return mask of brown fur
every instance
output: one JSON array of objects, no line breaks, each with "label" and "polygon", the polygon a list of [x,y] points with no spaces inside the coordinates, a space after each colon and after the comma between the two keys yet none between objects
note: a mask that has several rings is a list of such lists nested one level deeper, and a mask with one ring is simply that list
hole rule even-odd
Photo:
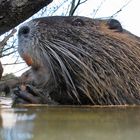
[{"label": "brown fur", "polygon": [[84,104],[109,105],[132,104],[140,104],[140,39],[132,34],[125,30],[122,32],[117,32],[108,28],[107,21],[103,20],[99,20],[82,17],[48,17],[44,18],[35,19],[22,26],[19,30],[18,37],[19,43],[19,47],[18,49],[21,56],[26,62],[26,63],[32,67],[34,78],[37,83],[38,88],[47,90],[45,94],[50,96],[53,100],[61,104]]}]

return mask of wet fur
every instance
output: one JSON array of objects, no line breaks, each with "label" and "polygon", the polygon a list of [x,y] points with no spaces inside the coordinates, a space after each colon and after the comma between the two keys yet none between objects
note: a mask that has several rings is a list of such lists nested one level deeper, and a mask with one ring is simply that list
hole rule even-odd
[{"label": "wet fur", "polygon": [[[33,60],[32,68],[36,81],[41,81],[38,83],[38,87],[46,90],[46,95],[48,95],[55,101],[61,104],[84,104],[109,105],[132,104],[140,104],[140,42],[139,38],[133,35],[126,31],[120,33],[110,29],[109,28],[106,21],[98,20],[94,20],[89,18],[81,17],[48,17],[44,18],[41,18],[30,21],[27,25],[31,31],[24,37],[23,33],[19,29],[19,52],[22,57],[22,52],[30,54],[30,55]],[[36,77],[38,71],[40,71],[43,69],[47,70],[38,77]],[[77,19],[82,21],[77,24]]]}]

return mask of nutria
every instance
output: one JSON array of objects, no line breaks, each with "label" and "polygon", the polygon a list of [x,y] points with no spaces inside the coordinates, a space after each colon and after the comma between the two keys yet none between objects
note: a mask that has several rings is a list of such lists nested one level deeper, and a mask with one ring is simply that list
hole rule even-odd
[{"label": "nutria", "polygon": [[116,28],[110,28],[106,20],[93,19],[84,17],[70,17],[57,16],[53,17],[45,17],[31,20],[20,27],[18,34],[18,51],[20,55],[31,68],[33,73],[32,75],[38,89],[44,90],[44,100],[48,95],[53,100],[60,104],[81,104],[85,105],[89,104],[96,105],[113,105],[136,104],[140,104],[140,39],[127,31],[123,29],[123,32],[116,32]]}]

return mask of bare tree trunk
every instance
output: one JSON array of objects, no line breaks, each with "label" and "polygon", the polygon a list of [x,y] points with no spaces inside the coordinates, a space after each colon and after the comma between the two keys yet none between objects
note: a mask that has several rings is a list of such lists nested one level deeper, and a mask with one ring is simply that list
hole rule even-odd
[{"label": "bare tree trunk", "polygon": [[29,0],[0,0],[0,35],[1,35],[6,32],[13,28],[31,16],[37,12],[42,8],[47,5],[54,0],[31,0],[33,1]]},{"label": "bare tree trunk", "polygon": [[70,13],[69,11],[69,16],[73,16],[75,12],[79,5],[80,5],[86,2],[88,0],[85,0],[81,1],[83,0],[78,0],[76,4],[76,0],[72,0],[71,4]]},{"label": "bare tree trunk", "polygon": [[77,1],[73,0],[72,0],[71,5],[71,7],[69,12],[69,16],[71,16],[75,13],[73,11],[75,7],[75,2]]}]

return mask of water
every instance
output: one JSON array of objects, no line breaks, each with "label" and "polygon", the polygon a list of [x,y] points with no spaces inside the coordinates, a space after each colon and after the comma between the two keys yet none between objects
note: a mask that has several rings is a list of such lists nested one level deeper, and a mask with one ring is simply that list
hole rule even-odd
[{"label": "water", "polygon": [[38,107],[34,106],[21,107],[11,108],[10,105],[11,104],[10,100],[6,100],[2,99],[6,104],[1,103],[0,110],[0,140],[140,140],[140,107],[95,107],[54,107],[42,106]]}]

